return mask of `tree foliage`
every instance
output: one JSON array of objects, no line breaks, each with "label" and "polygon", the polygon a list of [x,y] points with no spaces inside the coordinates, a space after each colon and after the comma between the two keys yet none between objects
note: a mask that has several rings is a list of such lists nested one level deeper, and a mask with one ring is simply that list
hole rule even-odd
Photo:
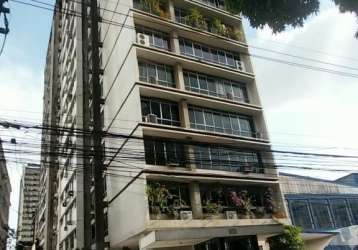
[{"label": "tree foliage", "polygon": [[304,242],[300,235],[301,229],[297,227],[293,226],[285,226],[284,231],[284,233],[280,235],[274,236],[270,238],[269,239],[270,248],[276,250],[303,250],[304,248]]},{"label": "tree foliage", "polygon": [[[342,13],[349,12],[355,13],[358,18],[358,1],[356,0],[333,0],[335,4],[339,7],[339,9]],[[358,30],[355,35],[356,38],[358,38]]]},{"label": "tree foliage", "polygon": [[248,19],[252,27],[257,28],[263,28],[266,24],[272,29],[274,33],[284,31],[289,26],[298,27],[303,26],[304,22],[309,16],[318,12],[319,8],[319,0],[225,0],[227,10],[233,13],[240,13]]},{"label": "tree foliage", "polygon": [[[225,0],[225,4],[228,11],[237,14],[241,14],[248,19],[252,27],[257,28],[262,28],[266,25],[270,27],[274,33],[281,32],[285,30],[289,26],[296,27],[300,27],[304,25],[304,21],[310,16],[318,13],[320,4],[320,0]],[[358,0],[332,0],[339,8],[342,13],[349,12],[355,13],[358,18]],[[354,35],[358,38],[358,32]]]}]

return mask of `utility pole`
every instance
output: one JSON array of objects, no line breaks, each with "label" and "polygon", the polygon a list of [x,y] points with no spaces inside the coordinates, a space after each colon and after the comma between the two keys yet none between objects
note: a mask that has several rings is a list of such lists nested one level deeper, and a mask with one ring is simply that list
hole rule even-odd
[{"label": "utility pole", "polygon": [[90,0],[90,32],[91,36],[90,39],[91,43],[89,51],[91,51],[91,60],[92,102],[93,126],[93,131],[92,135],[93,137],[93,168],[94,190],[94,197],[95,205],[94,203],[95,217],[95,250],[104,250],[104,203],[103,201],[104,197],[103,166],[102,143],[102,125],[103,127],[101,116],[101,93],[100,72],[101,74],[99,55],[99,49],[100,43],[99,39],[98,24],[100,20],[97,0]]},{"label": "utility pole", "polygon": [[4,7],[4,3],[8,1],[9,0],[0,0],[0,17],[2,13],[4,16],[4,27],[0,27],[0,34],[2,34],[7,35],[9,32],[9,27],[8,20],[6,16],[6,14],[8,14],[10,13],[10,9],[6,7]]},{"label": "utility pole", "polygon": [[[91,62],[91,58],[89,58],[89,53],[90,41],[89,34],[88,30],[90,26],[88,11],[89,5],[90,7],[89,0],[83,0],[81,5],[82,21],[82,81],[83,85],[82,90],[83,118],[83,127],[84,131],[90,131],[91,127],[91,108],[89,105],[91,96],[92,82],[89,82],[90,66]],[[84,242],[83,249],[91,249],[92,240],[91,223],[92,216],[91,215],[91,207],[92,201],[90,192],[83,192],[83,212],[84,228],[83,226],[84,234]],[[90,190],[91,188],[92,171],[91,162],[91,154],[92,140],[89,136],[84,136],[82,141],[84,158],[83,156],[83,190]]]}]

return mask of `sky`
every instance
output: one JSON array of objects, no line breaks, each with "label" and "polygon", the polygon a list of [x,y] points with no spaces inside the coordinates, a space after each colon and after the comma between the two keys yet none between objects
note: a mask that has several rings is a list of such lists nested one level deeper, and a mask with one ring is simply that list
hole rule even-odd
[{"label": "sky", "polygon": [[[259,90],[272,143],[275,149],[310,151],[324,153],[347,154],[358,154],[358,114],[358,82],[356,78],[315,71],[253,57],[253,62]],[[10,33],[3,53],[0,57],[0,119],[25,120],[40,123],[42,114],[43,74],[52,16],[50,12],[10,2],[11,11],[10,24]],[[290,29],[275,36],[267,27],[261,30],[253,30],[245,19],[244,23],[248,41],[251,46],[268,49],[337,64],[358,68],[358,41],[353,37],[358,26],[355,16],[351,14],[341,14],[335,6],[328,1],[321,4],[321,10],[318,15],[310,17],[302,28]],[[9,161],[8,166],[12,187],[10,218],[9,226],[16,229],[20,179],[23,166]],[[354,70],[308,61],[262,50],[251,48],[250,52],[255,55],[263,55],[271,58],[311,65],[327,69],[355,73]],[[18,131],[0,129],[0,136],[6,139],[17,137],[38,140],[38,137]],[[342,176],[336,173],[319,171],[299,171],[299,174],[333,179]],[[23,157],[20,155],[14,155],[11,159]],[[297,173],[296,169],[287,172]]]}]

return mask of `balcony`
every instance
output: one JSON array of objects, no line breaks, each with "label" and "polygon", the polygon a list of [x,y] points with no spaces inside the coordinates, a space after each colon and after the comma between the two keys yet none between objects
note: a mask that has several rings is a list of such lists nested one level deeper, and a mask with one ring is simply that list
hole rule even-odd
[{"label": "balcony", "polygon": [[[285,219],[286,215],[276,204],[274,193],[272,187],[260,186],[235,186],[223,185],[199,184],[199,191],[189,191],[189,185],[184,183],[175,182],[155,181],[148,181],[146,192],[148,197],[150,220],[210,220],[228,220],[232,221],[239,220],[256,220],[256,224],[261,224],[257,220],[264,219],[269,220],[274,218]],[[191,200],[196,199],[190,196],[200,197],[200,204],[191,204]],[[194,209],[196,212],[195,216],[193,213]]]},{"label": "balcony", "polygon": [[192,8],[188,10],[181,9],[176,7],[175,12],[175,22],[183,24],[192,27],[192,28],[200,30],[224,37],[240,42],[245,42],[244,37],[242,31],[240,31],[233,26],[225,23],[218,17],[210,17],[204,16],[202,12],[196,8]]},{"label": "balcony", "polygon": [[184,168],[193,167],[204,170],[198,172],[216,173],[220,171],[230,172],[244,174],[266,174],[261,155],[258,151],[252,150],[247,150],[236,148],[221,147],[208,144],[194,145],[187,144],[167,139],[145,137],[144,143],[145,147],[145,156],[146,164],[160,166],[165,166],[172,170],[179,167]]},{"label": "balcony", "polygon": [[167,125],[172,126],[180,126],[179,112],[178,105],[173,102],[169,102],[161,99],[157,99],[141,97],[142,118],[143,122],[150,123]]},{"label": "balcony", "polygon": [[253,138],[261,138],[261,133],[255,131],[255,127],[253,117],[239,114],[226,112],[189,105],[189,113],[190,127],[193,129],[216,132],[219,133],[239,136]]},{"label": "balcony", "polygon": [[139,0],[134,0],[133,2],[133,6],[134,8],[160,17],[169,19],[170,17],[168,10],[167,12],[168,7],[166,3],[163,1],[156,0],[152,1],[144,0],[145,1]]},{"label": "balcony", "polygon": [[205,9],[212,9],[209,7],[214,7],[218,10],[225,11],[224,3],[221,1],[193,1],[197,4],[205,6],[204,11],[200,10],[196,7],[192,7],[186,3],[181,3],[185,6],[175,6],[175,16],[170,17],[169,6],[167,2],[158,0],[151,1],[147,0],[142,1],[138,0],[134,0],[134,8],[136,9],[164,19],[171,20],[169,19],[175,20],[176,23],[182,24],[201,31],[208,32],[212,34],[230,39],[239,42],[245,42],[241,25],[236,29],[237,22],[228,22],[228,15],[212,15],[212,13],[206,13]]}]

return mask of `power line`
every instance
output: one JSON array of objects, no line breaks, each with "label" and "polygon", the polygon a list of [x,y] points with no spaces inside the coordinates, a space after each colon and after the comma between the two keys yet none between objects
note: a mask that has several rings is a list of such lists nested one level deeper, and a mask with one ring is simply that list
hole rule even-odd
[{"label": "power line", "polygon": [[[358,74],[355,74],[347,72],[329,69],[295,62],[273,58],[265,56],[246,53],[240,53],[242,54],[274,62],[302,68],[306,69],[333,74],[346,77],[358,78]],[[102,18],[102,22],[106,24],[122,27],[135,30],[135,26],[130,26],[123,23],[116,22],[107,20]],[[28,3],[18,0],[11,0],[11,1],[22,4],[46,10],[53,11],[55,10],[49,8]],[[56,9],[56,11],[67,15],[72,15],[77,17],[81,17],[81,14],[74,11],[70,10],[71,13],[66,13]],[[287,54],[293,57],[300,57],[300,59],[311,60],[316,60],[311,58],[307,58],[299,56]],[[348,66],[343,65],[333,64],[337,67],[353,68]],[[322,63],[333,65],[332,63],[326,62],[319,60],[321,64]],[[124,15],[129,15],[124,13],[116,12],[117,14]],[[147,22],[151,22],[153,21],[145,20]]]}]

